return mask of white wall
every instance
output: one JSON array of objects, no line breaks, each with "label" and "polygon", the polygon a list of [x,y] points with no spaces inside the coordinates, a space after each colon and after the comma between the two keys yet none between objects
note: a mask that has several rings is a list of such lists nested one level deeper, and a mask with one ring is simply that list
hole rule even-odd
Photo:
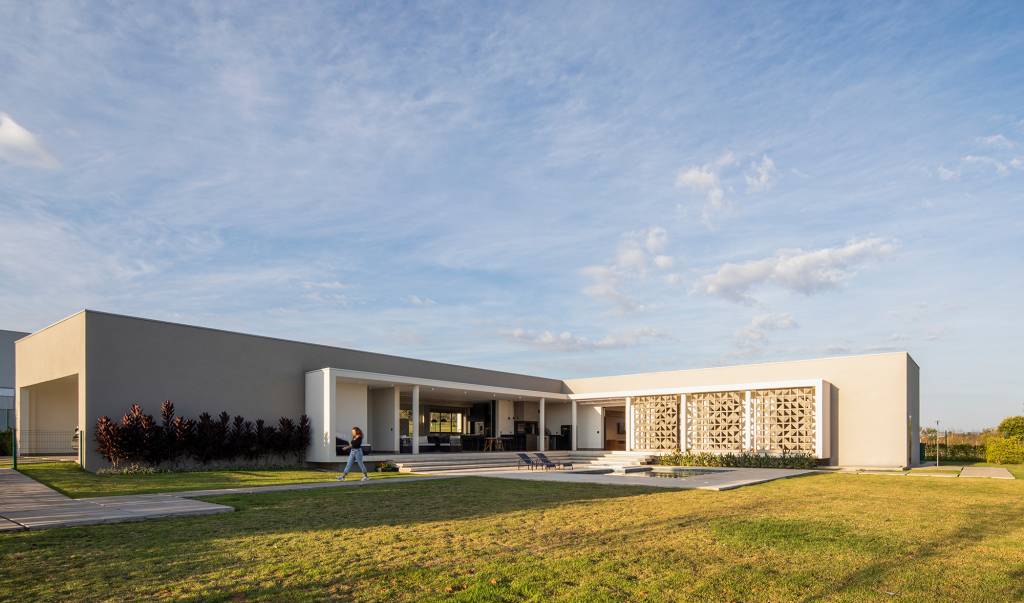
[{"label": "white wall", "polygon": [[370,432],[368,426],[368,390],[366,385],[337,382],[336,389],[334,427],[334,436],[347,440],[351,440],[351,426],[358,426],[364,430],[364,444],[372,444],[367,439]]},{"label": "white wall", "polygon": [[392,450],[394,446],[394,390],[391,388],[371,390],[370,395],[369,429],[367,433],[370,439],[366,443],[372,445],[374,451],[385,451],[398,452]]},{"label": "white wall", "polygon": [[580,449],[604,449],[603,408],[599,406],[594,406],[579,404],[577,410],[578,426],[577,447]]},{"label": "white wall", "polygon": [[514,405],[513,401],[505,400],[497,400],[497,406],[496,423],[498,435],[514,433]]},{"label": "white wall", "polygon": [[539,401],[517,401],[515,404],[517,411],[515,416],[517,420],[532,421],[539,421]]},{"label": "white wall", "polygon": [[545,428],[552,435],[560,435],[561,425],[571,425],[571,404],[569,403],[547,401],[545,405]]}]

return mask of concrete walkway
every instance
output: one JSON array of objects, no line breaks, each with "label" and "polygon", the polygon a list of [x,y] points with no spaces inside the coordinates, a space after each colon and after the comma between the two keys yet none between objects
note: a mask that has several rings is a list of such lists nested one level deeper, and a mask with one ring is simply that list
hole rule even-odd
[{"label": "concrete walkway", "polygon": [[0,474],[0,531],[34,530],[43,528],[134,521],[156,517],[203,515],[233,511],[231,507],[165,495],[146,495],[107,497],[88,499],[71,499],[11,469],[1,469]]},{"label": "concrete walkway", "polygon": [[999,467],[985,467],[965,466],[960,472],[959,477],[964,478],[983,478],[1006,479],[1015,479],[1012,473],[1005,468]]},{"label": "concrete walkway", "polygon": [[570,483],[585,483],[655,487],[670,489],[689,490],[693,489],[721,491],[814,473],[816,471],[806,470],[744,468],[721,468],[709,473],[682,478],[649,477],[638,473],[617,474],[558,471],[527,470],[498,472],[488,472],[480,476],[499,478]]},{"label": "concrete walkway", "polygon": [[[358,481],[332,482],[202,490],[168,493],[71,499],[24,475],[9,469],[0,469],[0,532],[134,521],[154,518],[205,515],[232,512],[233,507],[191,499],[200,497],[339,487],[357,487],[389,482],[393,479],[372,480],[363,484]],[[403,482],[444,478],[440,477],[407,477],[393,480]]]}]

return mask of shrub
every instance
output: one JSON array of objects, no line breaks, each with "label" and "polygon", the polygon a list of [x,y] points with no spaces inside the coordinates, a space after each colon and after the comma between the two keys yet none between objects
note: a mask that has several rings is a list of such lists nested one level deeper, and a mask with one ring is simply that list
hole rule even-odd
[{"label": "shrub", "polygon": [[13,431],[8,430],[6,431],[0,432],[0,456],[10,456],[12,453],[12,443]]},{"label": "shrub", "polygon": [[763,453],[727,453],[723,454],[680,452],[657,457],[656,463],[660,465],[714,467],[776,468],[805,469],[814,469],[818,463],[817,459],[810,454],[785,452],[780,455],[771,455]]},{"label": "shrub", "polygon": [[392,461],[388,460],[379,463],[377,467],[377,471],[382,472],[398,472],[399,468],[397,464]]},{"label": "shrub", "polygon": [[96,450],[112,464],[114,470],[136,472],[185,459],[191,459],[203,464],[243,458],[249,460],[270,456],[284,457],[301,455],[312,441],[309,418],[302,414],[297,423],[286,416],[279,420],[279,428],[267,427],[262,419],[254,423],[241,416],[232,417],[224,411],[215,419],[206,411],[195,420],[175,415],[173,403],[166,400],[161,406],[161,419],[158,424],[151,415],[145,414],[139,404],[133,404],[118,423],[105,416],[98,419],[95,426]]},{"label": "shrub", "polygon": [[1005,437],[1003,438],[993,438],[988,442],[986,452],[986,461],[990,463],[1001,464],[1020,464],[1024,463],[1024,438],[1014,437]]},{"label": "shrub", "polygon": [[[939,443],[939,456],[941,460],[957,461],[964,462],[977,462],[984,461],[986,457],[986,445],[960,444],[951,444],[948,446],[943,443]],[[934,443],[924,443],[920,445],[921,449],[921,460],[934,459],[936,454],[936,447]]]},{"label": "shrub", "polygon": [[1024,416],[1012,416],[1004,419],[998,426],[997,431],[1002,438],[1020,438],[1024,439]]}]

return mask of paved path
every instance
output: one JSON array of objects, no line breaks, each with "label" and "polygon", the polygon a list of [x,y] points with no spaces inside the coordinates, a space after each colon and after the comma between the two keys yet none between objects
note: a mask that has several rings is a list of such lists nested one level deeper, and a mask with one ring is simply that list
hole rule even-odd
[{"label": "paved path", "polygon": [[141,520],[156,517],[202,515],[233,511],[231,507],[165,495],[147,495],[108,497],[88,499],[71,499],[11,469],[0,469],[0,531],[11,531]]},{"label": "paved path", "polygon": [[1015,479],[1013,475],[1006,468],[998,467],[985,467],[965,466],[958,475],[962,478],[984,478],[1007,479]]},{"label": "paved path", "polygon": [[[358,487],[389,482],[393,479],[372,480],[365,483],[353,481],[202,490],[168,493],[71,499],[30,478],[10,469],[0,469],[0,532],[132,521],[161,517],[191,516],[233,512],[233,507],[191,499],[201,497],[337,487]],[[404,482],[444,478],[440,477],[396,477],[395,481]]]},{"label": "paved path", "polygon": [[599,484],[640,486],[687,490],[695,489],[721,491],[792,477],[814,473],[816,471],[802,470],[745,468],[728,469],[722,468],[710,473],[683,478],[648,477],[634,473],[622,475],[559,471],[525,470],[520,471],[488,472],[480,476],[499,478],[576,483],[595,483]]}]

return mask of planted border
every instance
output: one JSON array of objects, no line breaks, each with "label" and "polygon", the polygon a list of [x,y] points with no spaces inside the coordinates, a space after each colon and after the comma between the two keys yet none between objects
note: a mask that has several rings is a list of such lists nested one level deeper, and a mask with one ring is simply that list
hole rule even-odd
[{"label": "planted border", "polygon": [[159,423],[150,415],[144,413],[140,404],[133,404],[117,423],[106,416],[98,418],[95,426],[96,450],[110,462],[115,471],[175,468],[179,466],[244,461],[250,465],[262,460],[265,464],[298,463],[312,439],[309,418],[304,414],[296,421],[286,417],[280,418],[276,426],[267,424],[261,419],[250,421],[241,416],[232,417],[226,412],[222,412],[215,418],[205,412],[195,419],[175,415],[174,406],[170,400],[161,403],[161,418]]}]

